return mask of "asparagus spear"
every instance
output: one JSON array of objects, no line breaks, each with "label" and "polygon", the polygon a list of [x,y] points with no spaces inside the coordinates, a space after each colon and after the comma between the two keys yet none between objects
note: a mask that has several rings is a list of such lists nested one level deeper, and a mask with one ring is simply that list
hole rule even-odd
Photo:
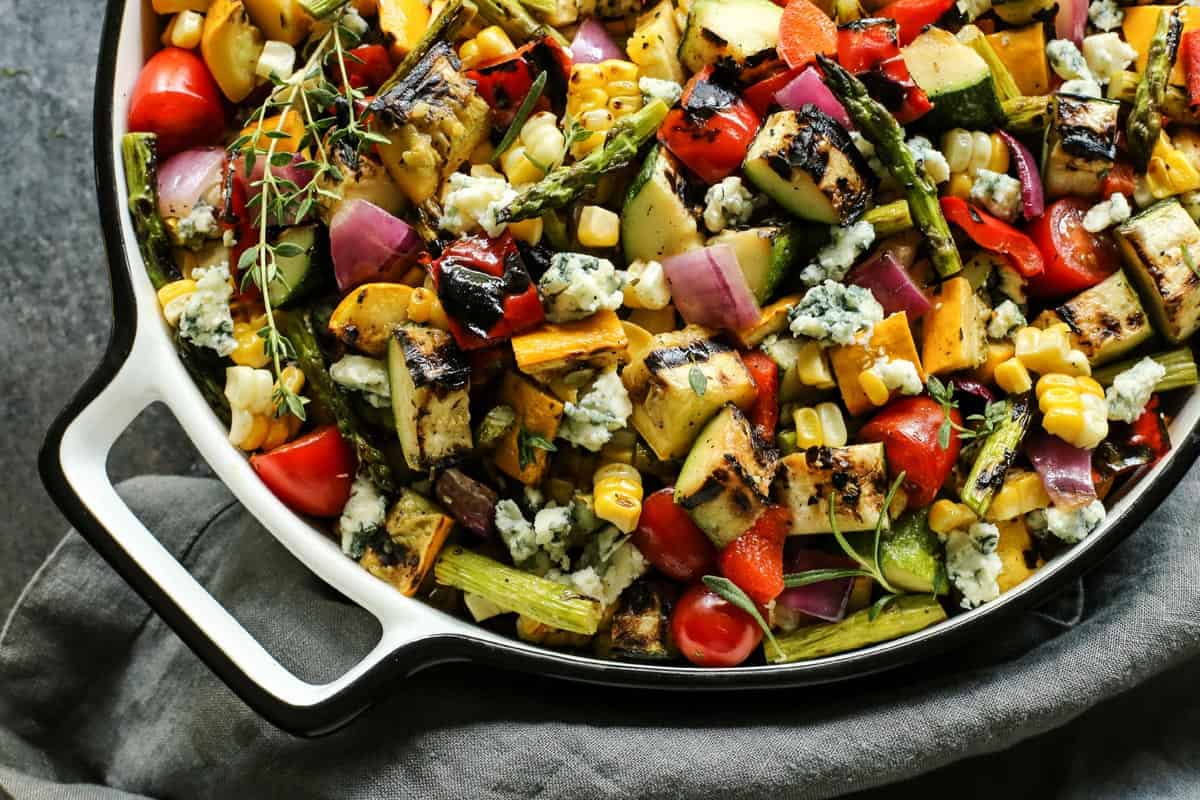
[{"label": "asparagus spear", "polygon": [[1161,130],[1161,116],[1160,109],[1164,103],[1168,79],[1176,57],[1183,27],[1182,21],[1176,10],[1164,10],[1159,13],[1156,29],[1149,46],[1146,67],[1136,91],[1133,108],[1128,118],[1126,130],[1129,151],[1138,169],[1143,171],[1147,168],[1151,154],[1159,138]]},{"label": "asparagus spear", "polygon": [[518,0],[477,0],[479,15],[492,24],[498,25],[515,41],[526,42],[549,36],[564,47],[569,46],[568,40],[553,27],[544,25],[534,19]]},{"label": "asparagus spear", "polygon": [[510,610],[549,626],[571,632],[592,635],[599,627],[602,610],[598,601],[578,594],[562,584],[505,565],[456,545],[444,551],[435,566],[435,576],[438,583],[454,587],[482,597],[505,609]]},{"label": "asparagus spear", "polygon": [[904,187],[910,215],[929,243],[933,265],[940,275],[947,276],[960,272],[962,264],[955,242],[940,207],[936,188],[922,169],[918,168],[904,141],[904,132],[889,111],[870,96],[864,84],[832,59],[818,54],[818,60],[825,76],[825,82],[836,95],[857,126],[876,147],[877,154],[899,185]]},{"label": "asparagus spear", "polygon": [[[1159,110],[1170,120],[1194,125],[1197,121],[1197,114],[1192,111],[1186,91],[1179,87],[1167,85]],[[1141,81],[1141,74],[1129,71],[1121,71],[1112,74],[1107,93],[1108,98],[1132,104],[1135,100],[1138,87]]]},{"label": "asparagus spear", "polygon": [[1018,448],[1034,415],[1030,397],[1028,393],[1007,399],[1005,417],[984,442],[971,469],[961,493],[962,500],[978,517],[983,518],[996,492],[1002,484],[1007,470],[1014,460]]},{"label": "asparagus spear", "polygon": [[353,446],[358,457],[360,469],[364,469],[378,490],[385,494],[395,493],[395,486],[390,468],[383,453],[373,446],[362,430],[363,426],[360,418],[354,411],[343,391],[330,377],[316,338],[310,310],[292,312],[278,312],[282,330],[295,349],[297,362],[304,374],[313,397],[332,414],[344,439]]},{"label": "asparagus spear", "polygon": [[870,609],[862,609],[839,622],[805,626],[792,633],[776,636],[776,646],[768,641],[764,642],[764,653],[770,663],[784,663],[820,657],[851,650],[917,632],[948,617],[934,595],[903,595],[895,598],[882,610],[874,620],[870,620]]},{"label": "asparagus spear", "polygon": [[[1200,374],[1190,347],[1181,347],[1148,356],[1166,369],[1166,374],[1155,386],[1154,391],[1159,392],[1200,384]],[[1114,363],[1094,370],[1092,377],[1103,386],[1110,386],[1117,375],[1133,366],[1142,359],[1138,357]]]},{"label": "asparagus spear", "polygon": [[452,41],[460,29],[469,22],[474,13],[474,7],[463,0],[449,0],[437,16],[429,25],[420,39],[377,91],[376,96],[382,96],[414,68],[438,41]]},{"label": "asparagus spear", "polygon": [[527,188],[506,208],[497,215],[499,222],[513,222],[539,216],[549,210],[561,208],[595,185],[605,172],[621,168],[634,160],[642,144],[656,133],[669,109],[661,100],[655,100],[638,111],[621,119],[609,130],[604,145],[570,166],[558,166],[538,182]]},{"label": "asparagus spear", "polygon": [[912,228],[913,224],[907,200],[899,199],[883,205],[874,207],[866,211],[863,216],[863,220],[871,224],[875,230],[875,238],[879,239],[899,233]]}]

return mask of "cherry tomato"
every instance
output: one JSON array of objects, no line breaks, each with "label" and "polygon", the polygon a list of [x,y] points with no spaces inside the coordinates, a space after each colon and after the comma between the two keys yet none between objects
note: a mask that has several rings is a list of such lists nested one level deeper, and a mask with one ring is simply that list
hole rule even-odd
[{"label": "cherry tomato", "polygon": [[739,665],[748,658],[761,641],[762,633],[758,625],[748,614],[734,606],[700,583],[688,589],[678,601],[671,618],[671,632],[682,654],[695,665],[710,667],[730,667]]},{"label": "cherry tomato", "polygon": [[252,456],[249,462],[260,478],[280,500],[297,512],[320,517],[331,517],[339,515],[348,499],[355,470],[355,455],[334,426],[326,426],[268,452]]},{"label": "cherry tomato", "polygon": [[1117,269],[1119,262],[1119,253],[1111,237],[1101,234],[1093,234],[1083,228],[1082,220],[1091,205],[1090,201],[1081,198],[1069,197],[1058,200],[1047,209],[1043,216],[1031,223],[1027,230],[1043,256],[1044,272],[1028,282],[1030,294],[1038,297],[1051,298],[1074,294],[1097,284]]},{"label": "cherry tomato", "polygon": [[134,86],[129,107],[128,128],[132,131],[155,133],[158,137],[157,148],[161,158],[188,148],[215,143],[225,127],[225,114],[219,88],[202,59],[191,51],[173,47],[159,51],[145,64]]},{"label": "cherry tomato", "polygon": [[386,47],[378,44],[360,46],[348,51],[348,56],[345,60],[347,77],[352,87],[367,90],[375,90],[392,75],[393,67]]},{"label": "cherry tomato", "polygon": [[776,598],[784,590],[783,573],[783,554],[784,544],[790,524],[790,512],[776,505],[763,511],[751,527],[723,549],[719,557],[721,573],[740,588],[757,604],[764,606]]},{"label": "cherry tomato", "polygon": [[[906,475],[903,487],[908,494],[908,507],[919,508],[930,504],[949,475],[961,447],[959,437],[952,431],[947,449],[942,449],[938,440],[944,416],[941,406],[930,397],[900,397],[890,403],[865,425],[860,432],[861,442],[883,442],[889,473],[893,478],[903,471]],[[951,409],[951,420],[957,425],[963,424],[958,411]]]},{"label": "cherry tomato", "polygon": [[698,528],[684,509],[674,502],[674,488],[666,488],[655,492],[645,499],[637,529],[632,533],[632,541],[642,554],[663,574],[677,581],[688,582],[699,580],[703,575],[715,572],[717,554],[714,546],[705,534]]}]

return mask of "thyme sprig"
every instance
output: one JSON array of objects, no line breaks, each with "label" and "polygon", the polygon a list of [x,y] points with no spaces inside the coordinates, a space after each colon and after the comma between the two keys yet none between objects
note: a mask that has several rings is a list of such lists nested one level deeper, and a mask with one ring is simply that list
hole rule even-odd
[{"label": "thyme sprig", "polygon": [[1006,415],[1006,405],[1002,402],[988,402],[982,414],[971,414],[966,417],[965,422],[972,423],[973,427],[964,426],[953,421],[951,411],[958,408],[958,402],[954,395],[955,386],[952,380],[944,383],[934,376],[930,376],[927,382],[927,389],[931,398],[941,406],[943,413],[943,419],[938,432],[938,445],[943,450],[948,449],[952,431],[957,431],[960,440],[966,441],[988,436],[1002,423]]}]

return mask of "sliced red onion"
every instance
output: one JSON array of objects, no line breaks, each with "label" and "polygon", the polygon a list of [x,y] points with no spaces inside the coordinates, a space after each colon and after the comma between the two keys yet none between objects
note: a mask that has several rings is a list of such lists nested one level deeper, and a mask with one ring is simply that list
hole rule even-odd
[{"label": "sliced red onion", "polygon": [[[844,618],[854,578],[842,578],[784,590],[776,600],[776,606],[799,612],[815,619],[833,622],[839,621]],[[785,559],[784,570],[786,574],[805,572],[809,570],[853,568],[859,565],[848,558],[813,549],[799,549],[789,552]]]},{"label": "sliced red onion", "polygon": [[598,63],[605,60],[612,59],[624,60],[626,56],[614,42],[602,24],[593,17],[588,17],[579,26],[570,47],[573,63],[578,64]]},{"label": "sliced red onion", "polygon": [[870,290],[888,315],[903,310],[910,321],[922,316],[931,306],[930,302],[892,252],[884,250],[851,270],[846,277],[846,283],[861,286]]},{"label": "sliced red onion", "polygon": [[810,66],[775,94],[775,101],[785,109],[798,110],[807,104],[811,104],[834,119],[845,128],[851,129],[853,125],[845,109],[825,83],[822,77],[815,68]]},{"label": "sliced red onion", "polygon": [[417,232],[405,222],[366,200],[353,199],[342,202],[329,224],[330,248],[338,287],[343,292],[366,282],[399,280],[413,263],[423,247],[423,242]]},{"label": "sliced red onion", "polygon": [[1092,451],[1073,446],[1053,435],[1040,431],[1035,431],[1028,436],[1025,445],[1025,452],[1041,478],[1047,493],[1054,504],[1060,507],[1074,508],[1086,505],[1097,498],[1092,475]]},{"label": "sliced red onion", "polygon": [[1059,0],[1058,10],[1055,20],[1055,38],[1072,40],[1078,47],[1082,43],[1086,30],[1088,19],[1088,0]]},{"label": "sliced red onion", "polygon": [[[294,153],[289,164],[272,166],[272,177],[279,181],[289,181],[299,190],[311,182],[314,173],[312,169],[298,166],[306,161],[305,157],[298,153]],[[246,175],[243,162],[239,162],[234,177],[244,188],[247,205],[259,213],[262,211],[255,206],[250,206],[250,200],[261,192],[261,186],[257,185],[263,178],[265,171],[265,158],[260,156],[256,160],[250,175]],[[297,217],[292,209],[285,220],[271,220],[272,224],[289,225],[299,224],[305,220]],[[315,202],[306,214],[305,219],[316,214]],[[295,191],[290,187],[284,187],[284,191]]]},{"label": "sliced red onion", "polygon": [[1044,192],[1037,161],[1031,151],[1022,143],[1008,132],[1000,130],[999,134],[1007,143],[1016,166],[1018,178],[1021,184],[1023,213],[1026,219],[1031,221],[1041,216],[1044,212],[1045,207]]},{"label": "sliced red onion", "polygon": [[199,200],[203,199],[217,206],[219,198],[210,196],[211,192],[220,186],[225,158],[224,150],[216,148],[195,148],[180,152],[165,160],[159,168],[157,184],[159,214],[164,217],[182,218],[187,216]]},{"label": "sliced red onion", "polygon": [[761,310],[739,266],[735,252],[729,245],[722,244],[692,250],[664,259],[662,264],[668,279],[677,310],[687,323],[732,330],[744,328],[756,323],[761,315]]}]

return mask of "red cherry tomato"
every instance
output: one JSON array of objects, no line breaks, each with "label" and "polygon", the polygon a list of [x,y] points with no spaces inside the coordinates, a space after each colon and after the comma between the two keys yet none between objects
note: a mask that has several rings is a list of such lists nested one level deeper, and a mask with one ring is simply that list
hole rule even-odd
[{"label": "red cherry tomato", "polygon": [[674,489],[666,488],[655,492],[645,499],[638,527],[632,534],[632,541],[639,550],[660,572],[677,581],[691,582],[716,571],[716,551],[711,541],[695,524],[685,510],[674,502]]},{"label": "red cherry tomato", "polygon": [[688,589],[678,601],[671,618],[671,629],[673,637],[683,655],[695,665],[710,667],[730,667],[739,665],[748,658],[761,641],[762,633],[756,622],[747,614],[708,589],[701,583]]},{"label": "red cherry tomato", "polygon": [[252,456],[249,462],[261,479],[281,501],[297,512],[320,517],[331,517],[339,515],[348,499],[355,470],[355,455],[334,426],[327,426],[265,453]]},{"label": "red cherry tomato", "polygon": [[754,382],[757,390],[756,398],[747,415],[761,436],[769,442],[774,440],[779,416],[779,371],[777,363],[761,350],[743,351],[742,359]]},{"label": "red cherry tomato", "polygon": [[393,67],[386,47],[378,44],[359,46],[347,52],[350,57],[345,59],[347,77],[352,87],[361,89],[372,90],[376,89],[392,75]]},{"label": "red cherry tomato", "polygon": [[1114,272],[1119,264],[1119,253],[1111,237],[1103,234],[1093,234],[1083,228],[1082,221],[1092,202],[1081,198],[1070,197],[1059,200],[1049,207],[1043,215],[1029,226],[1029,235],[1042,253],[1045,272],[1029,281],[1028,289],[1033,296],[1048,298],[1070,295],[1095,285]]},{"label": "red cherry tomato", "polygon": [[[860,439],[865,442],[883,442],[889,474],[894,477],[903,471],[906,475],[903,487],[908,495],[908,506],[915,508],[929,505],[949,475],[961,447],[959,437],[952,431],[947,449],[941,449],[938,439],[944,417],[942,407],[929,397],[901,397],[891,402],[860,430]],[[951,410],[951,420],[959,426],[963,423],[957,410]]]},{"label": "red cherry tomato", "polygon": [[156,133],[159,156],[166,157],[187,148],[215,143],[223,130],[226,119],[219,87],[201,58],[191,51],[170,47],[159,51],[145,64],[134,86],[129,107],[128,128],[132,131]]},{"label": "red cherry tomato", "polygon": [[783,554],[784,544],[790,524],[790,513],[784,508],[776,506],[764,510],[748,530],[724,548],[719,557],[721,573],[740,588],[760,606],[764,606],[776,598],[784,589],[783,572]]}]

